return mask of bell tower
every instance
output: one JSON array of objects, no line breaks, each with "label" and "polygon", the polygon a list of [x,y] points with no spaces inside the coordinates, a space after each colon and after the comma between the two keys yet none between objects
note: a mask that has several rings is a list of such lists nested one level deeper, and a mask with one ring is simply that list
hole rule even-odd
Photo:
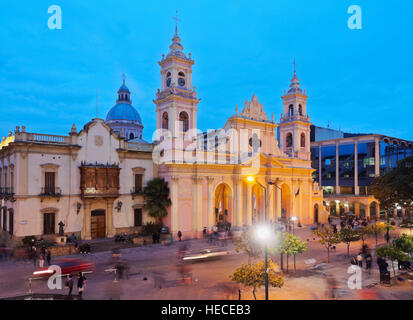
[{"label": "bell tower", "polygon": [[[184,134],[190,130],[197,128],[197,105],[200,101],[197,97],[195,86],[192,86],[192,67],[194,63],[189,53],[187,57],[184,53],[180,38],[178,34],[178,28],[176,24],[174,37],[170,46],[170,51],[166,56],[162,55],[162,60],[158,63],[161,67],[161,89],[158,89],[154,102],[156,105],[156,117],[157,129],[162,129],[169,130],[173,137],[177,137]],[[159,133],[155,140],[161,141],[162,137]]]},{"label": "bell tower", "polygon": [[303,160],[311,160],[310,145],[310,119],[306,111],[307,101],[308,96],[305,94],[307,93],[300,88],[299,80],[296,74],[296,65],[294,59],[294,74],[288,92],[284,91],[284,95],[281,97],[283,100],[283,113],[281,116],[279,128],[280,128],[280,144],[282,151],[294,158],[297,158]]}]

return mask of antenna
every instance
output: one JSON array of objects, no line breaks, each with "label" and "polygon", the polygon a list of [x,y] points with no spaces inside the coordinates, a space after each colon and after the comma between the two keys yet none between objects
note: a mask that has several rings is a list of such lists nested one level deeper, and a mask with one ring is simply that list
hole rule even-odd
[{"label": "antenna", "polygon": [[98,87],[96,87],[96,118],[98,118]]}]

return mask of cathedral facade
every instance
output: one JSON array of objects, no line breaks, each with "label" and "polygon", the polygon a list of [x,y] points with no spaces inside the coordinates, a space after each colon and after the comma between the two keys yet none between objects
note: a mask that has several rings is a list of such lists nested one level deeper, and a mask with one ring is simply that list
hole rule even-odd
[{"label": "cathedral facade", "polygon": [[[84,239],[111,237],[119,233],[136,231],[151,220],[143,210],[144,198],[142,192],[146,183],[155,177],[163,177],[169,184],[172,203],[164,223],[174,235],[180,230],[186,237],[200,237],[203,229],[218,225],[241,227],[271,220],[295,218],[303,224],[328,221],[323,206],[322,193],[312,177],[310,146],[310,119],[307,113],[307,95],[301,88],[295,71],[289,88],[282,97],[283,109],[279,124],[274,121],[274,116],[268,117],[256,95],[245,102],[242,110],[235,109],[234,115],[229,118],[223,128],[202,132],[197,127],[198,96],[192,81],[192,67],[195,61],[184,53],[177,28],[169,52],[159,63],[161,70],[161,85],[154,100],[156,117],[156,130],[153,143],[142,140],[143,122],[138,111],[132,105],[131,94],[124,80],[119,90],[115,106],[110,109],[105,120],[93,119],[78,131],[74,125],[67,136],[60,136],[27,132],[25,127],[18,127],[0,143],[0,191],[1,203],[0,220],[2,229],[17,238],[30,235],[55,236],[60,222],[65,225],[64,230],[67,235],[74,233]],[[279,139],[275,136],[278,129]]]}]

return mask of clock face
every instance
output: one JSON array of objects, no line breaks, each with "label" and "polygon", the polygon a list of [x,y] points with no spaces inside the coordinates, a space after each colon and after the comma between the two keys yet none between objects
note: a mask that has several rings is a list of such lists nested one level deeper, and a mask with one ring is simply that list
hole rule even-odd
[{"label": "clock face", "polygon": [[167,87],[170,87],[171,83],[171,78],[168,78],[166,83]]},{"label": "clock face", "polygon": [[183,87],[184,85],[185,87],[185,79],[181,78],[179,78],[178,81],[179,86]]}]

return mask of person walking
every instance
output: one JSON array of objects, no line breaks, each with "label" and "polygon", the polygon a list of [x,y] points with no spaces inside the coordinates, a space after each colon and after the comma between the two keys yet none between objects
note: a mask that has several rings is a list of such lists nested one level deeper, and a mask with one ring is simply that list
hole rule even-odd
[{"label": "person walking", "polygon": [[82,295],[86,284],[86,277],[81,273],[83,272],[79,272],[78,276],[78,280],[77,284],[79,297],[80,301],[82,299]]},{"label": "person walking", "polygon": [[47,250],[46,257],[46,259],[48,266],[51,266],[51,254],[50,250]]},{"label": "person walking", "polygon": [[68,275],[68,278],[66,282],[66,287],[69,289],[68,296],[71,297],[73,288],[73,284],[74,284],[73,280],[72,275]]},{"label": "person walking", "polygon": [[361,252],[360,251],[357,257],[357,261],[360,268],[364,267],[363,266],[363,257]]},{"label": "person walking", "polygon": [[179,241],[182,241],[182,233],[179,229],[177,236],[178,234]]},{"label": "person walking", "polygon": [[40,268],[43,268],[44,266],[44,257],[42,253],[39,255],[39,264]]},{"label": "person walking", "polygon": [[366,262],[366,269],[369,273],[369,274],[371,273],[372,259],[372,255],[369,253],[368,253],[365,258]]}]

